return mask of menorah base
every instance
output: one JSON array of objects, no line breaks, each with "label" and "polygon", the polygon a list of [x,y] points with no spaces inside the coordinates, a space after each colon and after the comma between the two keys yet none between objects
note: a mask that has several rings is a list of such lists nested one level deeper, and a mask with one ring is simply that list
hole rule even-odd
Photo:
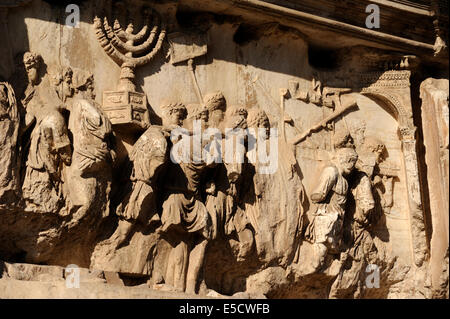
[{"label": "menorah base", "polygon": [[114,126],[120,126],[130,130],[145,130],[150,124],[146,96],[142,93],[127,91],[105,91],[103,94],[103,109],[106,115]]}]

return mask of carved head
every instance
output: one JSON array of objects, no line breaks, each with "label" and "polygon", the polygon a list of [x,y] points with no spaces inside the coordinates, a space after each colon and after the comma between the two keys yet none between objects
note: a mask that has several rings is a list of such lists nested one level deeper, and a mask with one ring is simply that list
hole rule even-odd
[{"label": "carved head", "polygon": [[219,91],[207,94],[204,98],[204,105],[208,111],[209,115],[208,122],[209,127],[218,128],[220,124],[224,118],[224,114],[226,110],[226,101],[224,96],[222,92]]},{"label": "carved head", "polygon": [[258,108],[253,108],[249,110],[247,118],[247,126],[250,128],[265,128],[265,138],[268,138],[270,133],[270,123],[266,113],[262,110]]},{"label": "carved head", "polygon": [[72,83],[73,76],[73,72],[71,68],[66,66],[63,70],[61,78],[62,84],[62,88],[63,100],[64,98],[73,96],[74,90]]},{"label": "carved head", "polygon": [[82,92],[89,98],[93,100],[94,100],[96,96],[95,93],[94,80],[94,76],[91,74],[87,72],[83,72],[81,70],[74,72],[72,79],[72,85],[75,89],[75,93],[79,93]]},{"label": "carved head", "polygon": [[363,144],[358,151],[359,158],[356,167],[361,171],[366,173],[370,177],[373,175],[375,166],[379,163],[383,161],[384,157],[385,145],[379,140],[373,137],[366,137]]},{"label": "carved head", "polygon": [[92,75],[88,77],[85,86],[86,90],[91,98],[94,99],[95,99],[96,96],[95,91],[94,83],[94,79],[93,75]]},{"label": "carved head", "polygon": [[364,120],[354,119],[356,120],[352,121],[351,134],[354,139],[355,145],[358,147],[363,144],[365,136],[366,127],[366,123]]},{"label": "carved head", "polygon": [[196,105],[192,106],[190,114],[191,112],[190,118],[193,120],[199,120],[203,122],[203,123],[207,123],[209,119],[209,113],[207,108],[203,105]]},{"label": "carved head", "polygon": [[344,130],[341,131],[339,130],[334,133],[332,140],[333,140],[333,144],[335,149],[344,148],[354,148],[353,139],[349,132]]},{"label": "carved head", "polygon": [[335,150],[335,164],[341,172],[343,175],[347,175],[351,173],[351,172],[355,167],[355,165],[358,159],[358,155],[354,149],[352,148],[340,148]]},{"label": "carved head", "polygon": [[376,163],[380,163],[384,160],[385,146],[380,140],[374,137],[368,136],[367,138],[366,136],[362,147],[362,152],[365,153],[370,153],[374,154],[376,159]]},{"label": "carved head", "polygon": [[161,106],[161,108],[163,112],[163,124],[166,125],[171,125],[182,126],[183,122],[187,115],[187,110],[184,104],[183,103],[175,102],[169,102],[165,101]]},{"label": "carved head", "polygon": [[40,64],[40,56],[31,52],[26,52],[23,57],[23,60],[28,79],[31,84],[35,84],[38,82],[39,76],[38,72]]},{"label": "carved head", "polygon": [[239,105],[237,106],[231,106],[231,107],[227,109],[225,116],[225,128],[228,129],[246,129],[247,127],[247,121],[246,121],[248,114],[247,110],[243,107]]}]

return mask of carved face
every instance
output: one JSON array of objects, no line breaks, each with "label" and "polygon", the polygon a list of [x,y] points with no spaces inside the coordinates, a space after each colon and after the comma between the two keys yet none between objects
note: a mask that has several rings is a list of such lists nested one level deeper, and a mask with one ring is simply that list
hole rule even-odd
[{"label": "carved face", "polygon": [[224,118],[224,112],[220,109],[216,109],[214,110],[209,112],[209,118],[208,122],[209,126],[214,128],[218,128]]},{"label": "carved face", "polygon": [[240,163],[225,163],[225,166],[227,170],[227,176],[229,181],[233,183],[237,182],[237,181],[242,173],[242,164]]},{"label": "carved face", "polygon": [[66,70],[63,76],[62,88],[63,92],[62,92],[64,97],[72,97],[74,92],[74,89],[72,85],[72,78],[73,74],[71,70]]},{"label": "carved face", "polygon": [[182,126],[183,122],[183,113],[181,109],[175,109],[170,112],[168,120],[170,122],[167,124],[171,125],[175,125]]},{"label": "carved face", "polygon": [[[264,133],[263,137],[267,140],[270,136],[270,123],[266,113],[260,110],[252,110],[248,113],[246,121],[249,128],[258,129],[264,129]],[[258,132],[254,132],[258,134],[260,133]]]},{"label": "carved face", "polygon": [[65,165],[69,166],[71,165],[72,157],[71,153],[71,149],[70,145],[67,146],[59,150],[59,154],[62,161],[63,161]]},{"label": "carved face", "polygon": [[230,107],[232,108],[228,109],[226,114],[225,115],[225,128],[228,129],[244,129],[248,128],[246,118],[247,120],[247,114],[245,110],[241,108]]},{"label": "carved face", "polygon": [[351,172],[354,168],[358,158],[357,154],[353,149],[349,148],[344,148],[342,149],[338,149],[337,154],[338,165],[343,175],[347,175],[351,173]]},{"label": "carved face", "polygon": [[265,118],[264,120],[263,118],[261,125],[260,123],[260,127],[265,129],[265,138],[268,139],[270,135],[270,124],[267,118]]},{"label": "carved face", "polygon": [[64,82],[63,83],[63,96],[66,97],[72,97],[74,92],[74,90],[70,83]]},{"label": "carved face", "polygon": [[182,125],[182,121],[181,112],[178,110],[174,110],[170,115],[170,120],[171,124],[179,125],[180,126]]},{"label": "carved face", "polygon": [[38,80],[38,72],[36,67],[32,67],[27,69],[27,75],[29,83],[34,84],[36,84]]},{"label": "carved face", "polygon": [[353,169],[354,169],[355,165],[355,162],[357,161],[351,161],[346,163],[342,166],[343,170],[342,170],[344,175],[346,175],[350,174]]},{"label": "carved face", "polygon": [[207,123],[209,118],[208,111],[206,110],[202,111],[197,117],[197,119],[201,121],[203,123],[201,124]]},{"label": "carved face", "polygon": [[95,94],[95,90],[93,81],[88,81],[88,83],[86,85],[86,89],[89,96],[93,99],[95,99],[96,95]]}]

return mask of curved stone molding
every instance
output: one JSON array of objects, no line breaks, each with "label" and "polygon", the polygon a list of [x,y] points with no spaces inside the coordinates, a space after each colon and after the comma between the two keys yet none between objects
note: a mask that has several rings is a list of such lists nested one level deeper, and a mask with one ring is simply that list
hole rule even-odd
[{"label": "curved stone molding", "polygon": [[400,71],[389,71],[362,76],[362,84],[369,83],[369,86],[361,88],[361,93],[370,96],[376,97],[386,102],[386,106],[395,114],[399,125],[398,131],[402,142],[403,158],[407,186],[410,215],[411,231],[414,255],[413,259],[416,266],[421,267],[423,263],[429,256],[428,248],[426,240],[424,214],[421,196],[421,187],[418,170],[416,139],[416,128],[413,122],[413,112],[410,97],[410,81],[411,71],[407,70]]}]

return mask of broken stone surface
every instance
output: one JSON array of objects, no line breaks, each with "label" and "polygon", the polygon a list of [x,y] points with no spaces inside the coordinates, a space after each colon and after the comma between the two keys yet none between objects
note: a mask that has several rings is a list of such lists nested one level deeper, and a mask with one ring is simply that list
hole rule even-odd
[{"label": "broken stone surface", "polygon": [[421,83],[422,111],[424,142],[427,151],[425,155],[425,160],[428,167],[428,184],[431,212],[433,223],[433,229],[432,240],[434,248],[432,252],[430,261],[432,284],[434,292],[439,295],[448,294],[448,290],[442,290],[442,285],[445,285],[447,275],[441,275],[448,271],[448,253],[449,231],[448,209],[449,189],[448,181],[449,175],[449,151],[448,147],[449,131],[448,117],[449,83],[447,79],[436,79],[430,78]]},{"label": "broken stone surface", "polygon": [[[447,36],[442,29],[449,17],[430,5],[380,5],[389,29],[366,30],[345,11],[364,12],[364,0],[355,8],[330,0],[322,13],[313,0],[298,5],[285,1],[135,1],[81,1],[79,27],[65,26],[64,10],[43,0],[13,1],[0,5],[0,37],[6,45],[0,49],[0,256],[0,298],[198,298],[448,298],[448,73],[445,59]],[[423,21],[423,30],[403,30],[403,21]],[[80,290],[66,287],[80,281]]]}]

